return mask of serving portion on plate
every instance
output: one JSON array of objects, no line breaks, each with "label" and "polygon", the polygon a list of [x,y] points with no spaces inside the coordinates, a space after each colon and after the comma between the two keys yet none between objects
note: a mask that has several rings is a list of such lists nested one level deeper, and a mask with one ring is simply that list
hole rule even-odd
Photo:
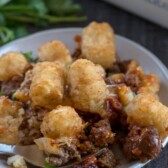
[{"label": "serving portion on plate", "polygon": [[[155,158],[159,155],[162,149],[162,143],[168,134],[168,108],[160,102],[160,98],[165,103],[167,99],[164,93],[168,79],[166,72],[168,71],[158,60],[145,50],[126,40],[118,36],[115,41],[115,35],[111,26],[107,23],[100,23],[92,22],[82,30],[56,31],[43,33],[33,37],[27,38],[24,42],[20,41],[4,46],[1,51],[2,55],[0,59],[0,85],[1,89],[0,106],[0,143],[15,145],[26,145],[35,144],[45,153],[45,164],[58,167],[66,165],[73,162],[75,168],[103,167],[110,168],[119,167],[124,168],[134,166],[142,166],[141,162],[145,162]],[[120,151],[124,154],[124,158],[120,158],[120,152],[116,152],[115,146],[119,146]],[[90,156],[102,149],[106,149],[100,155]],[[32,57],[37,54],[39,57]],[[160,95],[158,95],[160,88],[161,90]],[[84,157],[85,161],[81,162]]]}]

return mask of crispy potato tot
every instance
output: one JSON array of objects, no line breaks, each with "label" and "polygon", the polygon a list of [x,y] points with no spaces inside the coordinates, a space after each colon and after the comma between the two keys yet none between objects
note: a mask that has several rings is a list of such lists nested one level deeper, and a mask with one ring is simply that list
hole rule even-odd
[{"label": "crispy potato tot", "polygon": [[40,150],[44,151],[50,154],[54,154],[56,155],[61,152],[63,155],[63,153],[59,147],[58,142],[57,144],[56,140],[49,138],[44,137],[34,140]]},{"label": "crispy potato tot", "polygon": [[24,112],[23,108],[22,110],[19,103],[17,102],[12,101],[7,98],[3,96],[1,97],[0,98],[0,143],[3,143],[12,145],[17,144],[19,140],[18,137],[18,131],[19,125],[20,125],[22,121],[22,117],[21,116]]},{"label": "crispy potato tot", "polygon": [[45,137],[56,139],[64,137],[74,137],[83,129],[82,120],[75,110],[72,107],[68,106],[60,106],[50,112],[44,117],[41,127],[41,131]]},{"label": "crispy potato tot", "polygon": [[90,60],[96,64],[100,64],[101,65],[106,69],[110,67],[116,60],[116,55],[114,37],[114,32],[110,25],[107,23],[99,23],[93,22],[83,29],[82,36],[81,51],[82,49],[82,57],[87,59]]},{"label": "crispy potato tot", "polygon": [[30,88],[29,95],[31,99],[34,106],[39,106],[51,109],[55,108],[57,105],[61,104],[63,97],[64,93],[65,75],[65,70],[61,63],[57,62],[43,62],[41,63],[37,63],[33,69],[32,74],[33,74],[32,81]]},{"label": "crispy potato tot", "polygon": [[29,99],[29,92],[30,86],[32,79],[32,70],[30,70],[26,72],[24,80],[21,84],[20,88],[13,94],[13,98],[20,100],[22,102],[27,103],[25,102],[29,101],[30,97]]},{"label": "crispy potato tot", "polygon": [[140,85],[139,93],[145,92],[150,93],[156,94],[159,90],[160,88],[160,82],[158,78],[155,74],[144,74],[142,81]]},{"label": "crispy potato tot", "polygon": [[80,59],[71,64],[67,77],[67,82],[69,86],[69,95],[71,99],[73,106],[77,109],[82,111],[96,113],[102,116],[106,116],[106,112],[103,107],[104,103],[104,101],[108,93],[108,90],[100,72],[96,65],[91,62],[91,61],[84,59]]},{"label": "crispy potato tot", "polygon": [[39,60],[42,61],[58,61],[66,65],[69,64],[71,64],[72,60],[69,50],[66,47],[61,41],[55,41],[57,40],[53,41],[52,41],[42,45],[39,49],[38,56],[39,56]]},{"label": "crispy potato tot", "polygon": [[14,76],[21,76],[23,73],[28,67],[28,63],[26,59],[21,53],[17,52],[9,52],[5,54],[0,57],[0,81],[7,81],[13,77]]},{"label": "crispy potato tot", "polygon": [[132,124],[137,124],[140,126],[147,126],[154,125],[158,130],[163,139],[164,138],[168,135],[168,108],[161,103],[153,94],[143,93],[136,95],[135,97],[128,105],[125,109],[125,111],[128,117],[128,123]]},{"label": "crispy potato tot", "polygon": [[58,139],[54,140],[56,139],[53,139],[45,137],[42,137],[34,140],[40,150],[45,151],[45,152],[50,154],[61,155],[63,156],[65,152],[63,148],[61,147],[66,144],[67,145],[69,145],[67,146],[71,145],[72,142],[75,142],[76,144],[76,140],[74,139],[68,138],[66,137]]},{"label": "crispy potato tot", "polygon": [[106,73],[104,69],[101,65],[97,64],[96,65],[96,66],[98,70],[103,78],[106,76]]}]

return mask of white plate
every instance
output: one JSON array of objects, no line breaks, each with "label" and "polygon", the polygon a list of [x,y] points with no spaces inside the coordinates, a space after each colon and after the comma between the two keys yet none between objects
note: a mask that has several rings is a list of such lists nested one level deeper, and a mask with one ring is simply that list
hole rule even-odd
[{"label": "white plate", "polygon": [[[138,62],[142,67],[144,71],[148,73],[151,72],[156,73],[159,78],[161,82],[161,88],[159,94],[161,100],[164,104],[168,105],[168,97],[166,93],[168,89],[168,73],[167,69],[161,61],[149,51],[132,41],[118,35],[116,35],[116,41],[117,55],[122,59],[134,59],[138,61]],[[57,29],[44,31],[12,42],[0,48],[0,55],[1,55],[6,52],[11,51],[23,51],[21,52],[33,51],[33,55],[36,56],[37,54],[37,50],[40,45],[46,42],[56,39],[60,40],[66,44],[72,53],[74,51],[75,47],[74,37],[76,34],[80,34],[82,29],[80,28],[67,28],[65,29]],[[124,161],[117,167],[120,168],[139,168],[143,166],[144,165],[139,162],[135,162],[127,163]],[[0,163],[0,167],[3,168],[7,168],[1,161]],[[168,140],[168,138],[164,140],[163,146],[165,146]]]}]

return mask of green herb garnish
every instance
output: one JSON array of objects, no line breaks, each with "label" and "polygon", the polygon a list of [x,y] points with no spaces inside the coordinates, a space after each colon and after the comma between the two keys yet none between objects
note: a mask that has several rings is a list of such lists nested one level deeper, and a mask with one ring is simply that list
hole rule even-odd
[{"label": "green herb garnish", "polygon": [[27,61],[36,63],[38,60],[38,58],[33,58],[32,53],[31,51],[23,53],[22,53],[27,60]]},{"label": "green herb garnish", "polygon": [[12,96],[16,91],[16,89],[14,89],[12,90],[11,91]]},{"label": "green herb garnish", "polygon": [[137,96],[136,95],[135,91],[134,93],[133,91],[133,97]]},{"label": "green herb garnish", "polygon": [[86,17],[77,16],[77,14],[81,11],[81,7],[79,4],[75,4],[73,0],[0,0],[0,45],[4,44],[14,39],[24,36],[28,34],[27,29],[26,30],[27,23],[30,24],[41,26],[49,26],[47,25],[63,22],[76,22],[81,21],[79,22],[86,20]]},{"label": "green herb garnish", "polygon": [[46,162],[44,164],[44,168],[58,168],[58,167],[50,165]]},{"label": "green herb garnish", "polygon": [[115,74],[115,73],[110,72],[112,73],[107,73],[107,77],[109,77]]},{"label": "green herb garnish", "polygon": [[2,26],[0,26],[0,45],[8,42],[14,39],[15,38],[14,33],[12,30],[6,27]]}]

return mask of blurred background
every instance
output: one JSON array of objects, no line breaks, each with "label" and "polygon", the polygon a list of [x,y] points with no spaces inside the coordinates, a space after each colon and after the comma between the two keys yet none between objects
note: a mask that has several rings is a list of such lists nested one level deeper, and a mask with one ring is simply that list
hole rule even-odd
[{"label": "blurred background", "polygon": [[[137,42],[151,51],[157,56],[168,66],[167,56],[168,54],[168,29],[162,27],[151,22],[134,15],[104,1],[100,0],[36,0],[0,0],[0,46],[14,39],[39,31],[53,28],[68,27],[82,27],[95,20],[100,22],[105,21],[110,23],[113,27],[116,33],[126,37],[132,40]],[[157,17],[158,13],[156,13],[153,18]],[[168,22],[168,11],[167,13],[167,24]],[[130,0],[125,0],[125,2],[128,1]],[[166,1],[168,0],[161,0]]]},{"label": "blurred background", "polygon": [[[167,29],[156,24],[124,10],[111,4],[101,0],[35,0],[0,0],[0,46],[1,46],[10,41],[36,32],[48,29],[67,27],[83,27],[92,21],[96,21],[101,22],[103,21],[108,22],[112,25],[116,33],[123,36],[128,38],[140,44],[152,52],[168,67],[168,27]],[[158,158],[148,164],[145,168],[168,168],[168,145],[166,147]],[[162,21],[168,24],[168,2],[166,7],[162,10],[167,10],[167,20]],[[154,16],[152,15],[153,18],[157,18],[158,14],[156,11]],[[151,2],[153,2],[149,0],[143,0]],[[148,13],[151,13],[150,9]],[[136,8],[133,10],[136,11]],[[164,0],[165,2],[168,0]]]}]

